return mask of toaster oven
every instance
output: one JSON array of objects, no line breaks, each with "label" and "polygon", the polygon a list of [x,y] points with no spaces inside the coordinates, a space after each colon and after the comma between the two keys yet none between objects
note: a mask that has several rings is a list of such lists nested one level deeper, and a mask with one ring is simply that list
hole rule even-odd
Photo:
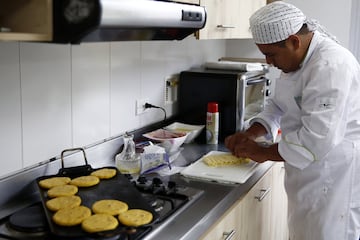
[{"label": "toaster oven", "polygon": [[[225,137],[232,134],[237,131],[242,131],[246,129],[250,119],[263,110],[267,99],[271,94],[270,88],[271,82],[267,77],[268,68],[266,68],[262,71],[252,71],[242,72],[231,70],[222,70],[204,69],[191,69],[180,73],[178,95],[178,111],[180,120],[185,123],[192,124],[205,124],[206,120],[207,102],[218,102],[219,106],[219,140],[223,141]],[[197,141],[202,142],[206,141],[204,132],[198,137]]]}]

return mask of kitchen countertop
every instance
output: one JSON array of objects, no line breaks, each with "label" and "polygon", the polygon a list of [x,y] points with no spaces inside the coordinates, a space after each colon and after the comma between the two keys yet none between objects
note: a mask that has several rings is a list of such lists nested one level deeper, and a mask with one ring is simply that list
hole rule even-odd
[{"label": "kitchen countertop", "polygon": [[[156,228],[151,232],[145,236],[144,240],[167,240],[171,239],[184,240],[191,240],[198,239],[241,197],[245,195],[254,185],[271,167],[273,163],[269,161],[258,166],[254,174],[243,184],[225,184],[205,181],[188,178],[177,174],[167,176],[165,180],[170,180],[174,181],[179,185],[204,190],[200,197],[183,208],[183,211],[178,211],[163,222],[160,227]],[[0,179],[0,191],[8,193],[0,196],[0,218],[6,217],[16,211],[39,201],[39,195],[36,190],[34,179],[40,176],[56,174],[61,167],[61,162],[58,157],[49,160],[48,162],[38,165],[4,178]],[[86,148],[88,162],[94,168],[96,168],[113,165],[115,156],[119,151],[119,147],[123,144],[122,137],[117,137]],[[181,152],[172,163],[173,166],[180,167],[185,167],[199,159],[202,156],[211,151],[227,151],[223,144],[210,145],[194,143],[192,144],[184,144]],[[84,164],[81,151],[64,157],[66,161],[74,164],[75,166]]]},{"label": "kitchen countertop", "polygon": [[[170,176],[170,180],[174,180],[179,184],[204,190],[202,196],[175,217],[165,222],[165,226],[155,230],[145,237],[146,240],[165,240],[172,239],[191,240],[198,239],[240,198],[249,191],[252,187],[271,167],[273,163],[269,161],[260,165],[252,176],[243,184],[226,184],[211,182],[188,178],[177,174]],[[186,166],[200,158],[203,155],[213,150],[222,151],[226,151],[226,148],[221,144],[217,145],[185,144],[183,149],[172,165],[177,166]]]}]

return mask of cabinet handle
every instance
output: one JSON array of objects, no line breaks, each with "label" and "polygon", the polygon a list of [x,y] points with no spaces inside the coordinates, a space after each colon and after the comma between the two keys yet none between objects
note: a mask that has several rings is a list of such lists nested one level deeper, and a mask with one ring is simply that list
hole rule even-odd
[{"label": "cabinet handle", "polygon": [[262,189],[260,190],[260,194],[259,196],[255,196],[255,200],[256,199],[260,202],[264,199],[269,192],[270,192],[271,188],[267,188],[269,189]]},{"label": "cabinet handle", "polygon": [[235,26],[227,25],[220,24],[216,26],[218,27],[216,28],[235,28]]},{"label": "cabinet handle", "polygon": [[236,232],[234,229],[229,232],[224,232],[223,235],[225,238],[224,240],[231,240],[234,236]]}]

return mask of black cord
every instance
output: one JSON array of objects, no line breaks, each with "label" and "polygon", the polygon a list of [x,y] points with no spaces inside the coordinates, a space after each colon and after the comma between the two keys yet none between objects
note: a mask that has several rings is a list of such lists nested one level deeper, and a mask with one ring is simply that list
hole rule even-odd
[{"label": "black cord", "polygon": [[156,108],[161,109],[164,113],[164,120],[166,120],[167,116],[166,117],[166,112],[164,108],[154,105],[153,105],[149,103],[145,103],[144,107],[146,108],[144,109],[151,108]]}]

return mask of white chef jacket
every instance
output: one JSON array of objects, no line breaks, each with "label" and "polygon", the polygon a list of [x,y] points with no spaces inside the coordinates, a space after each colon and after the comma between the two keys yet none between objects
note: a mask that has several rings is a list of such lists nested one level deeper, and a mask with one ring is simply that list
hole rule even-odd
[{"label": "white chef jacket", "polygon": [[350,52],[333,41],[315,32],[306,56],[300,69],[291,73],[282,73],[280,77],[276,82],[275,93],[264,111],[251,122],[257,121],[263,124],[274,137],[279,127],[282,131],[282,139],[279,143],[278,148],[280,154],[285,160],[285,186],[288,197],[288,217],[290,240],[359,240],[360,232],[360,68],[358,63]]}]

